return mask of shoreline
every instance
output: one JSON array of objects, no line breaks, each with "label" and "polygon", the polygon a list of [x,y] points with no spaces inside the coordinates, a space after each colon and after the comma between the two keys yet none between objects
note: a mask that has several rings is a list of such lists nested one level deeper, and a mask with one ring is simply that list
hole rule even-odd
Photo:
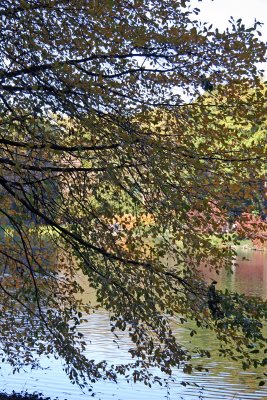
[{"label": "shoreline", "polygon": [[[10,393],[7,393],[0,391],[0,400],[53,400],[49,397],[45,397],[42,393],[34,392],[33,393],[23,392],[18,393],[14,391]],[[56,400],[57,400],[57,398],[53,399]]]},{"label": "shoreline", "polygon": [[262,247],[255,246],[250,240],[250,244],[247,240],[244,240],[242,244],[242,240],[240,244],[232,246],[236,249],[240,249],[252,251],[258,251],[263,252],[267,251],[267,247],[264,246]]}]

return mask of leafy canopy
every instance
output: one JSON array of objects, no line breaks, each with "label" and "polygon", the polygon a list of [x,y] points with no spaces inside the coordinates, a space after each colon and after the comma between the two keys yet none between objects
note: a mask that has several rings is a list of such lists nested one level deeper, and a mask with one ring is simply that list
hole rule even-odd
[{"label": "leafy canopy", "polygon": [[[73,381],[82,384],[102,377],[116,379],[116,374],[127,374],[129,369],[134,373],[134,379],[150,383],[149,366],[157,366],[169,374],[175,365],[189,372],[192,353],[178,343],[171,330],[170,319],[180,323],[191,319],[200,327],[213,330],[223,344],[217,350],[232,358],[240,357],[244,367],[266,363],[254,350],[265,346],[262,323],[266,316],[266,302],[227,292],[221,293],[206,284],[199,270],[200,265],[219,270],[230,264],[234,254],[222,232],[222,221],[227,221],[229,207],[251,196],[264,178],[266,151],[263,134],[252,140],[256,127],[266,123],[266,91],[256,64],[265,60],[266,46],[257,38],[258,23],[247,29],[240,20],[231,22],[225,33],[197,21],[198,10],[190,8],[190,0],[151,1],[135,0],[88,1],[84,0],[2,0],[0,6],[1,23],[0,30],[0,119],[1,273],[0,284],[1,356],[17,368],[25,364],[38,365],[38,354],[61,356],[65,361],[65,370]],[[89,286],[96,290],[97,305],[110,311],[111,331],[126,330],[133,341],[133,364],[108,367],[105,362],[97,364],[85,357],[82,336],[77,329],[86,313],[92,312],[96,306],[85,301],[76,276],[82,270]],[[210,233],[221,238],[222,246],[215,245]],[[205,349],[197,349],[198,354],[210,356]],[[175,261],[166,264],[168,255]],[[116,222],[121,229],[114,232]],[[202,88],[208,89],[209,95],[205,95]]]}]

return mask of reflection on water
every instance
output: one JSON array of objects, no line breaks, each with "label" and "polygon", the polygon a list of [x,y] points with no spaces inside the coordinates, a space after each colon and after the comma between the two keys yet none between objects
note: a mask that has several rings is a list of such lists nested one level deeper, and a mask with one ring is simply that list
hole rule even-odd
[{"label": "reflection on water", "polygon": [[218,288],[222,289],[227,288],[232,291],[237,291],[244,294],[258,296],[264,299],[267,299],[267,251],[252,251],[244,249],[240,249],[238,253],[237,264],[232,266],[232,272],[228,271],[222,271],[220,278],[214,271],[209,271],[207,270],[203,271],[207,280],[211,280],[215,279],[218,283]]},{"label": "reflection on water", "polygon": [[[210,373],[194,373],[190,375],[186,375],[178,371],[174,372],[174,381],[170,380],[168,386],[163,388],[158,385],[148,388],[141,384],[126,383],[124,379],[120,379],[119,384],[98,382],[94,385],[95,398],[105,400],[142,400],[146,399],[161,400],[167,399],[174,400],[182,399],[186,400],[207,399],[243,400],[248,399],[267,399],[267,387],[258,387],[254,378],[257,371],[242,371],[235,363],[213,355],[212,359],[206,360],[204,365],[209,369]],[[13,390],[20,391],[24,390],[41,392],[53,398],[75,400],[88,398],[88,393],[82,394],[80,389],[70,384],[67,377],[63,372],[60,360],[44,359],[43,366],[47,368],[43,371],[33,371],[27,370],[13,376],[11,368],[3,363],[0,373],[0,390],[9,392]],[[267,299],[267,252],[252,252],[241,250],[238,257],[238,264],[233,267],[233,273],[225,272],[219,277],[213,273],[205,271],[206,280],[217,279],[219,288],[227,288],[234,291],[236,290],[251,295],[256,295]],[[127,351],[131,344],[127,336],[122,334],[118,345],[109,329],[109,314],[101,310],[89,316],[87,323],[83,324],[81,330],[88,344],[87,353],[89,358],[98,361],[105,359],[112,363],[121,363],[131,360]],[[202,331],[197,334],[195,344],[211,350],[217,346],[211,332]],[[189,335],[189,328],[177,326],[175,333],[180,341],[187,344],[192,340]],[[187,380],[191,385],[184,387],[179,383]],[[86,295],[91,298],[93,294],[88,292]]]},{"label": "reflection on water", "polygon": [[[235,277],[235,289],[239,291],[248,295],[255,295],[267,299],[267,252],[257,251],[253,253],[253,258],[248,251],[243,251],[243,253],[239,255],[238,265],[235,269],[234,273]],[[248,258],[248,260],[242,260],[242,256]]]}]

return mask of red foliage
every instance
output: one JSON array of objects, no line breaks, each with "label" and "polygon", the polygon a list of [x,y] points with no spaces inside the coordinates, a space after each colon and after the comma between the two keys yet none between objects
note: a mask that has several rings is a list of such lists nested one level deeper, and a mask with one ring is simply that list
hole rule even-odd
[{"label": "red foliage", "polygon": [[237,235],[242,239],[251,239],[255,247],[260,248],[267,246],[267,223],[258,216],[250,213],[243,213],[235,223]]},{"label": "red foliage", "polygon": [[229,230],[229,225],[227,221],[227,217],[224,212],[217,207],[214,203],[208,203],[208,207],[204,210],[189,210],[188,215],[192,224],[196,229],[194,229],[200,232],[210,234],[227,231]]}]

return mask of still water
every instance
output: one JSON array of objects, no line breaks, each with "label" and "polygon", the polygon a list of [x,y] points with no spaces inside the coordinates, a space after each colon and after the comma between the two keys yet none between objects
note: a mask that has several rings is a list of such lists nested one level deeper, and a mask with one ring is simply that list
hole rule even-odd
[{"label": "still water", "polygon": [[[248,371],[241,371],[237,364],[214,355],[204,364],[210,371],[186,375],[176,370],[174,374],[174,381],[170,380],[165,388],[158,385],[148,388],[141,384],[127,383],[122,378],[118,383],[98,382],[94,385],[94,398],[104,400],[176,400],[180,399],[189,400],[203,399],[226,400],[267,399],[267,387],[259,387],[254,378],[260,373],[256,370]],[[81,392],[79,388],[71,384],[62,370],[62,366],[60,360],[45,359],[41,362],[45,370],[29,370],[13,375],[12,370],[8,365],[2,364],[0,372],[0,391],[10,392],[13,390],[17,391],[40,392],[53,399],[68,400],[88,399],[90,394]],[[267,300],[267,252],[250,252],[242,249],[239,254],[237,267],[233,267],[233,274],[223,273],[221,277],[216,276],[219,288],[227,288],[234,291],[238,291],[250,295],[257,295]],[[80,329],[88,343],[88,357],[97,361],[105,359],[111,363],[120,363],[129,361],[130,357],[127,351],[131,344],[126,336],[122,337],[119,347],[109,329],[109,315],[103,311],[90,315],[88,321]],[[195,344],[211,350],[216,346],[215,342],[210,332],[198,332]],[[175,334],[180,341],[185,344],[190,341],[189,330],[185,325],[176,329]],[[205,273],[208,282],[216,277],[210,273]],[[182,380],[190,383],[185,387],[181,385]],[[247,257],[248,261],[241,259]]]}]

